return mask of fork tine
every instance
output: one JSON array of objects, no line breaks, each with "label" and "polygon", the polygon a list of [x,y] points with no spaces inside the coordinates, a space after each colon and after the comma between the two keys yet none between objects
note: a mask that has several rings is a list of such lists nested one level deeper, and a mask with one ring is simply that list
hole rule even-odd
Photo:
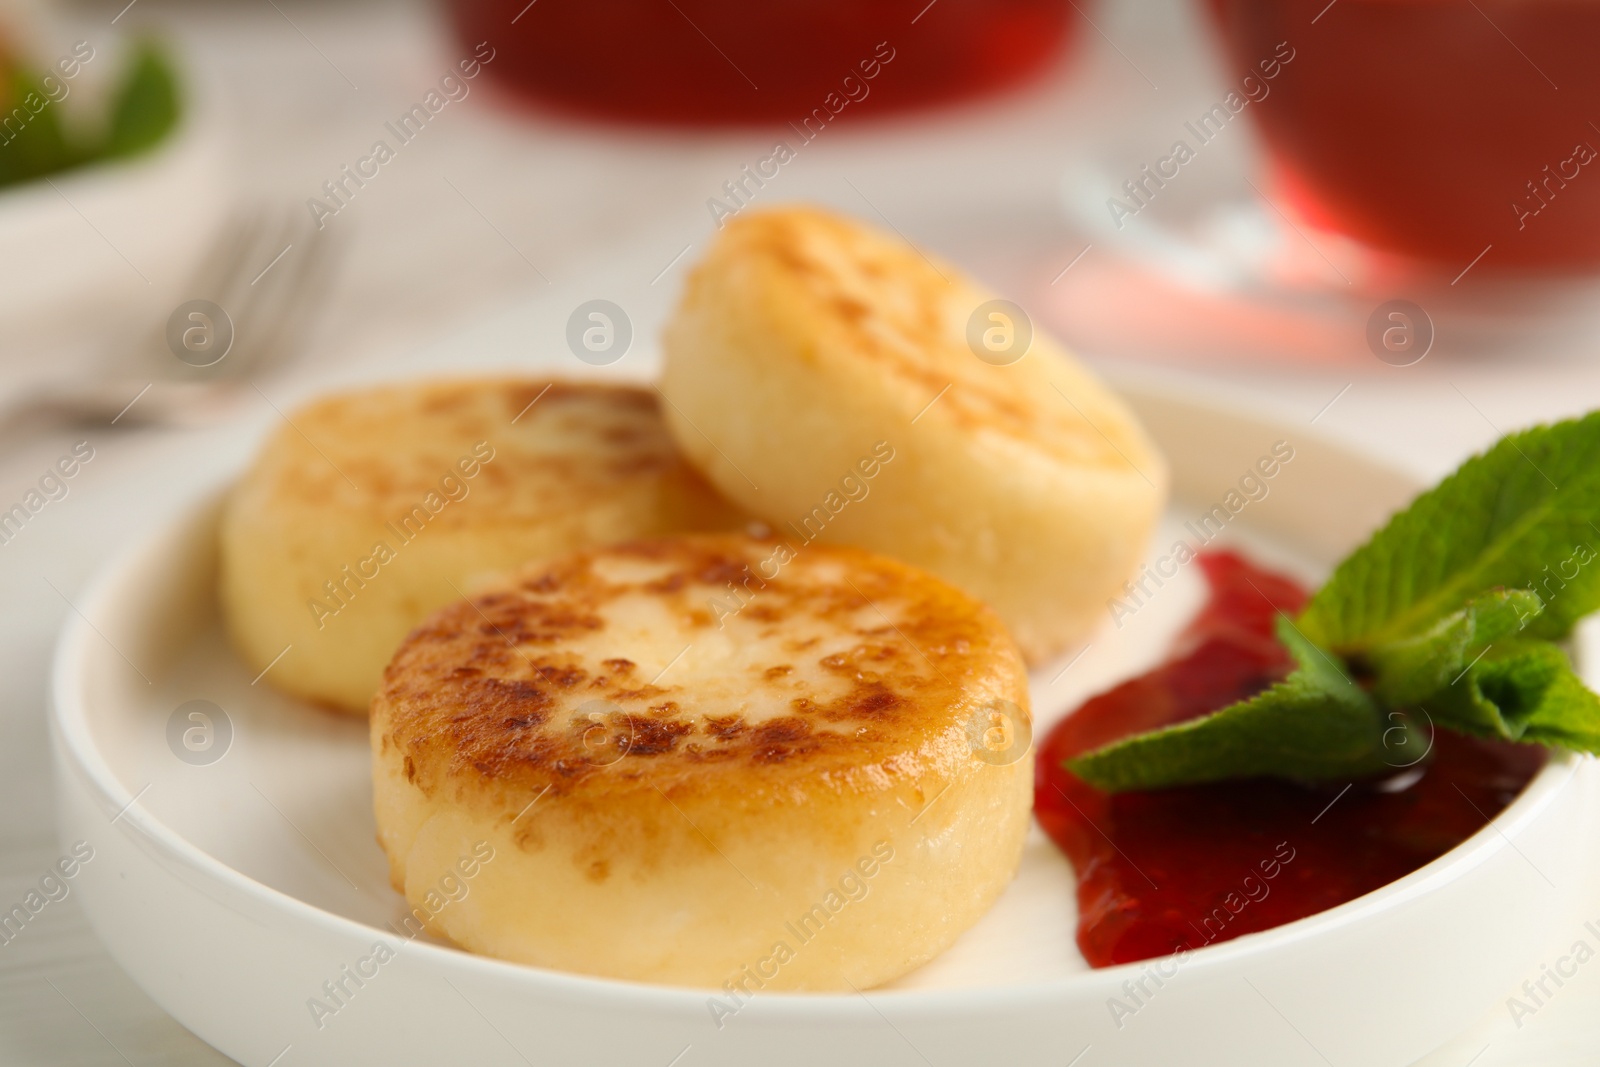
[{"label": "fork tine", "polygon": [[326,288],[323,283],[331,257],[329,240],[314,231],[308,232],[295,211],[288,215],[270,249],[275,256],[288,244],[293,249],[282,262],[253,284],[240,307],[240,321],[248,321],[247,349],[229,373],[234,376],[265,371],[289,361]]},{"label": "fork tine", "polygon": [[294,357],[294,350],[304,338],[328,291],[334,263],[332,241],[319,235],[311,235],[306,242],[305,255],[291,276],[282,282],[284,311],[278,319],[279,328],[272,351],[258,354],[257,365],[263,368],[282,365]]},{"label": "fork tine", "polygon": [[[178,299],[210,298],[209,281],[216,278],[228,265],[248,225],[248,215],[238,210],[231,210],[219,231],[197,260],[184,281]],[[166,338],[166,323],[165,319],[151,325],[151,329],[137,342],[112,353],[108,363],[111,368],[121,368],[135,376],[188,377],[187,368],[176,362],[168,348]]]},{"label": "fork tine", "polygon": [[[261,262],[239,295],[235,316],[239,342],[243,346],[238,358],[227,372],[234,377],[259,369],[264,355],[273,353],[279,345],[285,314],[293,309],[286,305],[284,294],[292,289],[302,270],[305,250],[302,241],[296,240],[292,217],[275,219],[267,235],[268,243],[262,246]],[[279,262],[273,261],[287,246],[289,250]]]},{"label": "fork tine", "polygon": [[210,252],[192,273],[186,285],[185,298],[201,297],[214,300],[218,279],[225,277],[234,267],[241,246],[246,243],[253,225],[253,213],[246,209],[236,209],[231,212]]},{"label": "fork tine", "polygon": [[263,313],[263,298],[269,296],[273,288],[271,276],[262,277],[262,273],[282,249],[283,224],[277,211],[263,211],[256,220],[248,246],[242,252],[238,264],[226,280],[225,301],[218,301],[228,312],[235,329],[234,349],[224,363],[215,368],[217,377],[239,378],[251,371],[263,346],[269,345],[276,327],[271,317]]},{"label": "fork tine", "polygon": [[214,295],[208,297],[224,308],[235,321],[237,338],[237,309],[243,302],[243,295],[250,280],[261,267],[257,262],[264,239],[268,238],[269,220],[264,212],[253,213],[238,243],[235,254],[228,262],[226,267],[214,281]]}]

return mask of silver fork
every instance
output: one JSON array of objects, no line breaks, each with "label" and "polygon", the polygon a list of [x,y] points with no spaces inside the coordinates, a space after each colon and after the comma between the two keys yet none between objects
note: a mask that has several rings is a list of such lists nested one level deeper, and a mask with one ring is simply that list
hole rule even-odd
[{"label": "silver fork", "polygon": [[[227,222],[186,283],[180,307],[136,344],[115,347],[78,377],[39,384],[9,398],[0,407],[0,423],[37,419],[130,426],[207,424],[225,416],[249,389],[249,381],[289,362],[323,298],[333,263],[332,244],[322,232],[312,229],[298,210],[280,219],[260,211],[238,212]],[[196,301],[208,301],[223,310],[220,317],[207,308],[181,315],[178,311]],[[231,333],[231,342],[222,350],[223,330]]]}]

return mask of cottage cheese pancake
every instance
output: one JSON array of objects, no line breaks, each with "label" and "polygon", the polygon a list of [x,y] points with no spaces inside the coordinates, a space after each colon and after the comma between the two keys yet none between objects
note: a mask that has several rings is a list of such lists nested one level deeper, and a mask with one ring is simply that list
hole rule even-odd
[{"label": "cottage cheese pancake", "polygon": [[[819,210],[749,212],[728,223],[693,276],[665,335],[664,414],[678,445],[723,493],[781,529],[830,542],[858,545],[920,566],[993,605],[1031,661],[1044,661],[1085,635],[1138,564],[1163,503],[1167,480],[1163,462],[1124,404],[1057,344],[948,264],[936,263],[902,240]],[[859,502],[862,458],[874,445],[896,457]]]},{"label": "cottage cheese pancake", "polygon": [[[994,613],[964,594],[910,566],[852,549],[730,534],[644,541],[571,555],[437,611],[409,636],[388,667],[370,715],[377,823],[395,883],[434,931],[472,950],[548,967],[633,979],[734,990],[863,988],[893,979],[942,951],[986,910],[1013,875],[1029,820],[1028,696],[1022,658]],[[437,910],[423,906],[431,888],[482,841],[494,850],[463,898]]]},{"label": "cottage cheese pancake", "polygon": [[510,379],[436,382],[372,388],[323,399],[290,414],[231,494],[221,526],[221,595],[228,626],[252,672],[290,693],[362,715],[396,646],[427,613],[495,573],[592,545],[680,531],[731,528],[740,518],[682,459],[666,433],[654,391],[628,386]]}]

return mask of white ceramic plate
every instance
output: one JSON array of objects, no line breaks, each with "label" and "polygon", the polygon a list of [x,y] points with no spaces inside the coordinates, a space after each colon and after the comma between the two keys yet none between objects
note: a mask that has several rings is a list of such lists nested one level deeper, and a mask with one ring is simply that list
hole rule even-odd
[{"label": "white ceramic plate", "polygon": [[[761,995],[717,1026],[705,992],[608,981],[519,966],[400,936],[389,924],[404,914],[373,836],[365,725],[312,710],[253,681],[220,634],[213,592],[215,491],[104,573],[64,632],[55,665],[53,709],[63,847],[86,841],[95,854],[74,879],[85,909],[111,952],[157,1002],[210,1044],[246,1064],[489,1064],[770,1065],[1143,1064],[1402,1067],[1471,1024],[1523,977],[1600,881],[1589,843],[1600,829],[1600,781],[1592,761],[1557,757],[1492,825],[1440,860],[1380,891],[1307,920],[1198,951],[1120,1026],[1107,1005],[1144,966],[1089,971],[1073,946],[1074,892],[1069,866],[1036,829],[1014,886],[947,954],[890,988],[861,995]],[[1403,476],[1299,431],[1137,388],[1129,394],[1173,463],[1177,499],[1156,544],[1167,547],[1279,439],[1297,450],[1262,501],[1249,503],[1226,533],[1265,560],[1314,579],[1416,490]],[[1081,657],[1038,672],[1032,688],[1039,734],[1088,694],[1156,661],[1201,598],[1201,578],[1183,572],[1119,629],[1108,622]],[[179,706],[199,698],[223,708],[232,737],[219,759],[199,766],[178,759],[169,743],[169,724]],[[394,955],[358,984],[346,975],[382,945]],[[1597,663],[1594,631],[1583,631],[1578,649],[1585,664]],[[316,1017],[313,997],[339,1009]]]},{"label": "white ceramic plate", "polygon": [[[184,100],[181,120],[160,144],[131,159],[98,162],[39,179],[0,188],[0,320],[7,324],[9,344],[0,353],[0,366],[13,378],[47,378],[62,371],[62,362],[95,356],[125,341],[130,320],[145,328],[165,320],[182,288],[220,228],[231,194],[229,135],[216,87],[180,50],[174,52]],[[124,50],[105,48],[94,63],[115,66],[128,58]]]}]

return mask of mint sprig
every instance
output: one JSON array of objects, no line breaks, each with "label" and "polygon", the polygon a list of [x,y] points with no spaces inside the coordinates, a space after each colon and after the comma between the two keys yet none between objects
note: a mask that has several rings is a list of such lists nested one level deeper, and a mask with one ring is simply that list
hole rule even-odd
[{"label": "mint sprig", "polygon": [[100,153],[107,158],[122,158],[136,155],[156,145],[176,126],[181,116],[181,98],[177,77],[165,50],[151,40],[140,43],[119,83],[113,104],[109,125]]},{"label": "mint sprig", "polygon": [[1497,588],[1534,590],[1547,604],[1534,634],[1545,637],[1563,637],[1577,620],[1600,608],[1600,567],[1591,567],[1600,531],[1600,411],[1582,418],[1514,433],[1472,459],[1395,516],[1372,539],[1345,559],[1311,600],[1298,622],[1308,638],[1345,656],[1420,633],[1474,598]]},{"label": "mint sprig", "polygon": [[1285,616],[1279,616],[1278,635],[1296,661],[1298,667],[1285,679],[1258,695],[1201,718],[1126,739],[1068,762],[1069,769],[1095,786],[1113,792],[1268,775],[1315,779],[1345,775],[1354,767],[1368,774],[1384,769],[1384,727],[1381,714],[1366,691],[1348,676],[1341,664],[1300,635]]},{"label": "mint sprig", "polygon": [[1487,737],[1562,747],[1591,752],[1600,751],[1600,699],[1576,676],[1564,651],[1548,641],[1514,641],[1492,649],[1468,670],[1462,682],[1443,691],[1441,697],[1430,705],[1440,722],[1457,731]]},{"label": "mint sprig", "polygon": [[1470,666],[1498,641],[1518,633],[1543,612],[1544,602],[1534,593],[1526,589],[1501,590],[1482,594],[1414,636],[1374,644],[1361,659],[1362,672],[1371,676],[1373,694],[1386,706],[1399,707],[1424,701],[1453,685]]},{"label": "mint sprig", "polygon": [[1600,605],[1600,411],[1578,419],[1510,434],[1415,500],[1340,564],[1294,623],[1281,616],[1277,633],[1297,665],[1286,679],[1258,695],[1192,721],[1134,736],[1067,761],[1068,769],[1097,787],[1114,793],[1261,775],[1311,781],[1360,777],[1410,763],[1411,726],[1424,715],[1437,727],[1477,736],[1600,752],[1600,699],[1575,675],[1565,652],[1553,642]]},{"label": "mint sprig", "polygon": [[157,145],[173,131],[182,115],[182,94],[175,68],[165,49],[153,41],[138,42],[126,68],[111,91],[110,112],[104,120],[86,124],[63,121],[67,112],[61,103],[73,89],[72,82],[9,61],[0,47],[0,115],[10,123],[0,131],[0,187],[61,173],[93,162],[134,156]]}]

